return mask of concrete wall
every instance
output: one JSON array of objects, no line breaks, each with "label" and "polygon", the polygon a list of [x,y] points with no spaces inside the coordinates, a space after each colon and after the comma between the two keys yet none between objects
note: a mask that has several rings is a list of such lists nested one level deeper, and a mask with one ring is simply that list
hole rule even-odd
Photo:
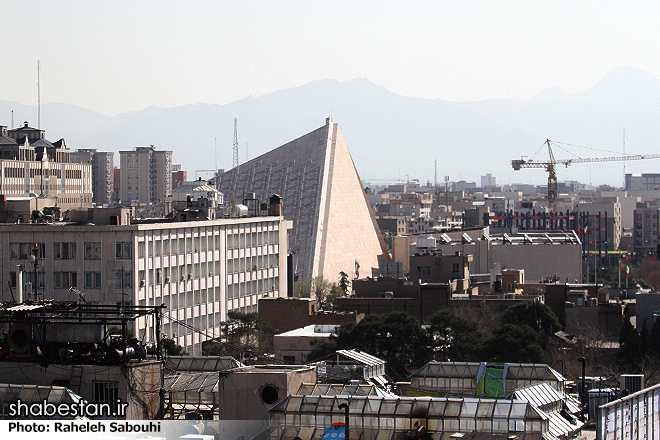
[{"label": "concrete wall", "polygon": [[[307,366],[290,366],[266,365],[241,368],[229,371],[220,377],[220,381],[218,385],[219,395],[219,420],[259,420],[267,417],[269,409],[289,395],[296,394],[302,383],[316,383],[316,368]],[[269,397],[264,392],[272,391],[273,387],[277,393],[275,403],[267,403],[262,397]]]},{"label": "concrete wall", "polygon": [[53,364],[45,366],[32,362],[0,362],[0,376],[2,383],[13,384],[52,386],[57,385],[67,387],[88,401],[94,402],[94,382],[108,382],[117,384],[119,397],[121,401],[129,404],[125,418],[132,420],[146,420],[155,418],[160,406],[159,390],[161,386],[162,362],[146,361],[137,363],[130,363],[124,366],[58,364]]}]

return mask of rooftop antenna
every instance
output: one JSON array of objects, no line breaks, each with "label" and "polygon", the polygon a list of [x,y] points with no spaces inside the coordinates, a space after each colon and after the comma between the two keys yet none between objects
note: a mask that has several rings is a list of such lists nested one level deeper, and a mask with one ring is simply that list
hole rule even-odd
[{"label": "rooftop antenna", "polygon": [[37,84],[38,88],[38,124],[37,128],[40,129],[40,62],[38,59],[37,64],[38,62],[37,68],[38,76],[38,80]]},{"label": "rooftop antenna", "polygon": [[248,144],[246,141],[246,163],[249,159],[248,150]]},{"label": "rooftop antenna", "polygon": [[435,159],[434,168],[434,187],[436,187],[436,189],[438,185],[437,176],[437,158]]},{"label": "rooftop antenna", "polygon": [[14,112],[15,111],[11,110],[11,127],[13,131],[14,128]]},{"label": "rooftop antenna", "polygon": [[239,155],[238,150],[237,129],[237,118],[234,118],[234,131],[233,152],[233,167],[235,168],[239,166]]}]

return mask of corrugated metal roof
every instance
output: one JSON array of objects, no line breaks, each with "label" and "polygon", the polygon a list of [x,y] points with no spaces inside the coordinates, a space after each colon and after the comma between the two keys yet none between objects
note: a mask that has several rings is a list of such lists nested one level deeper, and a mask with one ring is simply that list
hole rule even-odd
[{"label": "corrugated metal roof", "polygon": [[234,368],[242,367],[246,366],[230,356],[207,356],[203,357],[187,356],[169,356],[164,363],[164,367],[171,370],[179,372],[212,372],[223,371]]},{"label": "corrugated metal roof", "polygon": [[[410,377],[443,377],[447,378],[454,377],[476,377],[480,363],[476,362],[436,362],[434,361],[427,364],[412,374]],[[562,375],[548,365],[544,364],[509,363],[507,371],[507,379],[516,379],[553,380],[561,382],[566,380]]]},{"label": "corrugated metal roof", "polygon": [[385,361],[381,359],[364,352],[354,349],[348,350],[337,350],[337,354],[346,357],[359,363],[364,365],[371,366],[383,365]]},{"label": "corrugated metal roof", "polygon": [[5,310],[13,312],[20,311],[28,311],[37,310],[42,308],[45,306],[42,304],[21,304],[14,306],[7,309]]},{"label": "corrugated metal roof", "polygon": [[202,373],[184,373],[165,377],[164,382],[164,387],[167,392],[183,392],[187,391],[202,392],[215,392],[218,390],[219,374],[218,372],[206,372]]}]

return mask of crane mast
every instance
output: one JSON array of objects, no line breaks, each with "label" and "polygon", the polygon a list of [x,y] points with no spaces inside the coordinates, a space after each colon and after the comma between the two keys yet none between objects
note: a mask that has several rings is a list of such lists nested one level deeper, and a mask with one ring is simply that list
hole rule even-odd
[{"label": "crane mast", "polygon": [[548,138],[545,142],[547,146],[549,157],[549,162],[539,162],[531,160],[520,159],[511,161],[513,170],[519,170],[523,168],[544,168],[548,173],[548,204],[551,212],[556,212],[556,203],[558,191],[556,172],[556,165],[561,164],[567,167],[574,163],[601,162],[639,160],[660,158],[660,154],[638,155],[628,155],[604,157],[592,158],[584,158],[564,159],[556,160],[551,147],[551,142]]}]

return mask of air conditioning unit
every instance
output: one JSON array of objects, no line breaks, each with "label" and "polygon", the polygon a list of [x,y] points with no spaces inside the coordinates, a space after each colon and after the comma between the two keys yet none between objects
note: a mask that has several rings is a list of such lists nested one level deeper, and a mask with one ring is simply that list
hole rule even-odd
[{"label": "air conditioning unit", "polygon": [[165,283],[169,283],[170,281],[170,277],[165,277]]},{"label": "air conditioning unit", "polygon": [[140,287],[145,287],[145,280],[140,280]]},{"label": "air conditioning unit", "polygon": [[631,394],[640,391],[644,388],[644,375],[638,374],[621,374],[620,377],[620,391],[627,390]]},{"label": "air conditioning unit", "polygon": [[188,280],[191,280],[192,279],[192,275],[190,272],[187,276]]}]

